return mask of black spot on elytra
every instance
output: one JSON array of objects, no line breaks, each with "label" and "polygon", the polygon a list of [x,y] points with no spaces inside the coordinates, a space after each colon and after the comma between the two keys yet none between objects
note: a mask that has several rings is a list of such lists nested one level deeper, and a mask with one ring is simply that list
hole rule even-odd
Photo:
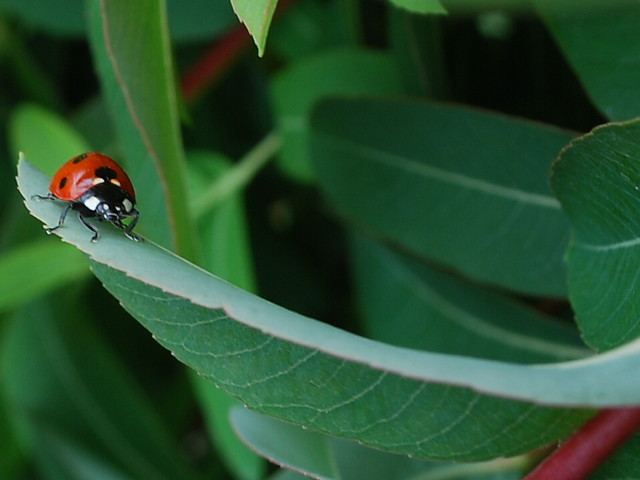
[{"label": "black spot on elytra", "polygon": [[64,177],[60,180],[59,185],[59,189],[62,190],[65,186],[67,182],[67,177]]},{"label": "black spot on elytra", "polygon": [[113,179],[117,178],[117,173],[112,169],[108,167],[101,167],[97,169],[96,169],[94,173],[96,177],[102,178],[103,179],[107,182],[111,181]]},{"label": "black spot on elytra", "polygon": [[85,153],[83,154],[82,154],[73,159],[72,163],[75,164],[77,164],[86,159],[89,155],[89,153]]}]

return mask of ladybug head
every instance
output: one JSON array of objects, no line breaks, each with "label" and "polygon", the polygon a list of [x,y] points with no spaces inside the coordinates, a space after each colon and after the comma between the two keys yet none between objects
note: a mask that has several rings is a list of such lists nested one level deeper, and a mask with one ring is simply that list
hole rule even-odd
[{"label": "ladybug head", "polygon": [[105,220],[110,221],[115,221],[124,217],[128,216],[128,214],[131,210],[133,206],[127,199],[124,199],[122,203],[108,203],[104,201],[98,204],[95,210],[96,216],[101,217]]},{"label": "ladybug head", "polygon": [[80,200],[86,209],[94,216],[99,217],[107,221],[116,222],[124,218],[134,215],[134,202],[130,195],[122,188],[110,182],[106,182],[95,186],[86,192]]}]

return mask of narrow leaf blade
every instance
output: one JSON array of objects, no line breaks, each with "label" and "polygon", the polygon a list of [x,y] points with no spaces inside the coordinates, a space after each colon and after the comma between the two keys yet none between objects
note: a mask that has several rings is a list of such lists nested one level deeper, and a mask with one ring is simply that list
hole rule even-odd
[{"label": "narrow leaf blade", "polygon": [[572,137],[569,133],[501,116],[473,111],[464,108],[394,100],[335,100],[322,103],[313,117],[313,157],[319,180],[331,202],[350,220],[426,258],[435,260],[477,279],[528,294],[563,296],[566,292],[566,273],[563,257],[569,234],[569,224],[548,186],[548,172],[553,158]]},{"label": "narrow leaf blade", "polygon": [[125,0],[92,0],[88,2],[91,44],[99,75],[113,117],[117,133],[123,147],[127,168],[139,192],[139,208],[143,216],[139,228],[164,246],[176,249],[189,258],[193,256],[192,234],[194,230],[187,208],[185,168],[179,125],[175,82],[169,42],[168,25],[164,1],[143,0],[132,3]]}]

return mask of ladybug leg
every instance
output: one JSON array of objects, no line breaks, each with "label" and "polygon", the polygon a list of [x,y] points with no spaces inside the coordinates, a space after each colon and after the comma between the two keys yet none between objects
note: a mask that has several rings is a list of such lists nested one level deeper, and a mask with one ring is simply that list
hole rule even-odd
[{"label": "ladybug leg", "polygon": [[132,233],[133,228],[135,227],[139,219],[139,213],[136,209],[132,209],[130,213],[133,217],[133,219],[129,224],[124,230],[125,236],[130,239],[135,241],[139,241],[140,237]]},{"label": "ladybug leg", "polygon": [[130,239],[136,241],[138,241],[142,238],[131,232],[137,223],[139,218],[139,213],[136,209],[132,209],[129,216],[133,217],[133,220],[127,225],[124,224],[121,219],[114,220],[110,223],[112,223],[119,228],[124,231],[125,236]]},{"label": "ladybug leg", "polygon": [[51,193],[47,193],[49,194],[43,196],[43,195],[36,194],[31,196],[31,198],[39,201],[46,200],[57,200]]},{"label": "ladybug leg", "polygon": [[98,241],[99,235],[99,230],[87,220],[85,216],[80,212],[79,211],[78,216],[79,220],[90,230],[94,233],[94,234],[90,240],[91,243],[94,243]]},{"label": "ladybug leg", "polygon": [[[72,204],[68,204],[64,210],[62,212],[59,218],[58,223],[56,226],[52,227],[45,227],[45,231],[49,234],[61,227],[64,223],[67,215],[69,211],[72,207],[73,205]],[[49,197],[40,197],[43,199],[47,199]]]}]

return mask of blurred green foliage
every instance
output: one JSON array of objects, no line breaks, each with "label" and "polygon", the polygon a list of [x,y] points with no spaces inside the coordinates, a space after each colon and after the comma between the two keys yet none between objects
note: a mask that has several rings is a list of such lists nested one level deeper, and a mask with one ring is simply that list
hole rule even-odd
[{"label": "blurred green foliage", "polygon": [[[130,317],[90,273],[88,261],[74,248],[44,234],[40,223],[27,215],[15,187],[15,165],[20,151],[48,175],[70,157],[88,149],[106,152],[125,164],[139,192],[142,234],[231,282],[290,309],[380,341],[413,348],[515,362],[545,362],[584,355],[567,299],[572,287],[589,312],[595,290],[579,281],[569,285],[562,260],[571,226],[546,182],[552,161],[572,138],[610,120],[629,120],[640,113],[640,58],[635,33],[640,22],[638,2],[515,1],[302,0],[276,3],[214,0],[126,0],[0,0],[0,188],[4,193],[0,213],[0,479],[104,479],[297,478],[297,474],[273,469],[237,438],[233,428],[265,458],[320,478],[367,479],[435,478],[518,479],[530,463],[529,457],[458,467],[395,456],[248,414],[217,388],[181,366]],[[636,442],[605,466],[610,475],[640,471]],[[552,351],[522,353],[508,342],[518,336],[558,340]],[[631,339],[621,327],[606,338],[590,329],[590,345],[612,346]],[[425,438],[453,432],[461,417],[439,418],[440,429],[423,433]],[[487,445],[487,452],[508,440],[515,452],[539,447],[505,437]],[[638,310],[633,302],[620,322],[624,327]],[[455,398],[460,412],[472,408],[465,399]],[[577,269],[598,268],[578,258]],[[233,12],[246,23],[257,49]],[[562,428],[576,428],[580,413]]]}]

